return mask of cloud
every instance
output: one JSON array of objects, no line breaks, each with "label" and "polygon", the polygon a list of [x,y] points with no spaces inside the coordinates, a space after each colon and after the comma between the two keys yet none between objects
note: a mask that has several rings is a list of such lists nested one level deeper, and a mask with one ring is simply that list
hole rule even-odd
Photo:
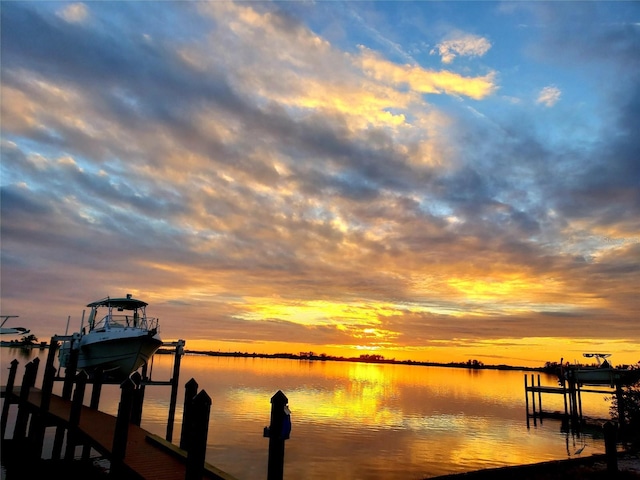
[{"label": "cloud", "polygon": [[450,37],[436,45],[436,47],[429,52],[433,55],[440,55],[443,63],[448,64],[452,63],[457,56],[476,57],[484,56],[492,46],[490,41],[483,37],[471,34],[458,32]]},{"label": "cloud", "polygon": [[477,78],[465,77],[449,71],[429,71],[416,66],[400,66],[381,59],[371,52],[363,50],[362,55],[363,69],[377,79],[397,85],[406,85],[413,90],[421,93],[440,94],[461,95],[476,99],[481,99],[491,94],[496,88],[495,81],[495,73],[490,73]]},{"label": "cloud", "polygon": [[[290,343],[379,346],[397,341],[416,349],[448,341],[464,345],[525,337],[533,321],[542,335],[573,338],[576,326],[604,337],[639,338],[636,323],[625,323],[637,309],[631,286],[637,284],[638,190],[637,142],[632,132],[639,105],[632,82],[604,82],[588,118],[599,118],[604,130],[593,129],[585,116],[562,110],[557,87],[547,87],[542,105],[559,107],[547,110],[497,99],[498,81],[518,82],[521,78],[486,67],[459,72],[394,61],[357,39],[346,46],[329,40],[277,4],[216,2],[138,3],[91,2],[91,22],[69,23],[43,3],[9,2],[3,6],[2,54],[2,304],[38,319],[47,330],[81,302],[129,291],[149,301],[163,318],[165,335],[178,338],[186,323],[195,326],[190,335],[227,342],[285,339]],[[618,46],[601,78],[617,68],[634,73],[631,51],[619,45],[633,45],[634,34],[620,29],[621,37],[602,35]],[[482,56],[490,46],[474,36],[464,44],[451,43],[441,54]],[[24,297],[33,292],[46,297],[48,319]],[[589,142],[556,134],[565,129],[590,132]],[[595,321],[602,315],[625,330],[614,331]],[[399,49],[404,39],[383,31]],[[584,54],[577,39],[571,59]]]},{"label": "cloud", "polygon": [[84,23],[87,19],[89,15],[89,10],[84,3],[73,3],[66,6],[59,10],[58,15],[66,21],[70,23]]},{"label": "cloud", "polygon": [[555,105],[560,99],[561,95],[561,90],[554,86],[547,86],[542,89],[538,95],[536,103],[545,105],[547,107],[551,107]]}]

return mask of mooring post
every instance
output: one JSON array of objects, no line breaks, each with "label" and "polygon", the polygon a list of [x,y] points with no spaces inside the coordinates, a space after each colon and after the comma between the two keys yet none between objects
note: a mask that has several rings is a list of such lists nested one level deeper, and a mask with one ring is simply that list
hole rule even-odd
[{"label": "mooring post", "polygon": [[[69,358],[66,366],[61,397],[65,400],[71,400],[76,374],[79,352],[79,348],[75,334],[70,342]],[[65,430],[63,427],[59,426],[56,429],[52,450],[52,460],[59,460],[61,456]]]},{"label": "mooring post", "polygon": [[26,364],[19,399],[19,406],[13,438],[17,440],[21,440],[25,438],[26,434],[27,425],[29,417],[28,398],[30,390],[35,384],[35,381],[39,364],[39,358],[35,358],[35,359]]},{"label": "mooring post", "polygon": [[530,428],[529,413],[529,398],[527,374],[525,374],[524,377],[525,402],[526,414],[526,418],[527,428]]},{"label": "mooring post", "polygon": [[607,471],[610,473],[618,473],[617,452],[616,445],[617,427],[612,421],[608,421],[603,425],[605,445],[605,451],[607,466]]},{"label": "mooring post", "polygon": [[571,418],[574,422],[578,416],[577,408],[577,404],[576,385],[575,377],[571,374],[568,379],[569,390],[570,412]]},{"label": "mooring post", "polygon": [[144,395],[143,396],[144,391],[142,385],[142,375],[138,372],[134,372],[130,377],[136,386],[133,392],[133,396],[130,422],[139,427],[141,423]]},{"label": "mooring post", "polygon": [[538,425],[537,424],[536,408],[535,393],[535,389],[534,374],[531,374],[531,396],[532,406],[533,416],[534,426]]},{"label": "mooring post", "polygon": [[211,399],[204,389],[198,393],[192,400],[191,418],[189,431],[190,441],[187,456],[185,480],[201,480],[204,473],[204,469],[211,405]]},{"label": "mooring post", "polygon": [[183,415],[180,442],[180,448],[186,451],[189,451],[190,437],[190,431],[192,420],[192,414],[193,402],[198,390],[198,384],[192,377],[185,385],[185,392],[183,410]]},{"label": "mooring post", "polygon": [[537,375],[538,396],[538,403],[540,415],[540,419],[541,425],[543,420],[542,415],[543,409],[542,405],[541,386],[540,374]]},{"label": "mooring post", "polygon": [[67,433],[67,443],[65,451],[65,460],[73,460],[75,455],[75,448],[78,441],[78,427],[80,419],[88,377],[84,371],[76,376],[76,384],[73,396],[69,418],[69,427]]},{"label": "mooring post", "polygon": [[31,445],[30,449],[34,458],[40,459],[44,443],[44,435],[46,427],[46,418],[48,414],[55,379],[56,369],[53,365],[47,362],[44,375],[41,394],[41,401],[38,414],[32,417],[29,435]]},{"label": "mooring post", "polygon": [[185,341],[181,339],[176,342],[174,364],[173,372],[171,380],[171,391],[170,402],[167,425],[166,436],[166,440],[170,442],[172,441],[175,418],[175,413],[179,380],[181,358],[184,353],[184,349]]},{"label": "mooring post", "polygon": [[62,398],[66,400],[71,400],[78,362],[79,350],[78,342],[75,338],[71,341],[69,357],[67,365],[65,369],[65,374],[62,392]]},{"label": "mooring post", "polygon": [[581,392],[580,383],[577,383],[576,386],[578,403],[579,421],[582,422],[583,418],[582,406],[581,397]]},{"label": "mooring post", "polygon": [[15,359],[10,362],[9,375],[8,375],[5,393],[5,400],[3,406],[0,423],[0,439],[4,440],[7,425],[9,409],[12,402],[13,392],[14,385],[17,372],[17,369],[19,362]]},{"label": "mooring post", "polygon": [[93,374],[92,391],[89,407],[94,410],[98,410],[104,378],[104,373],[102,369],[98,367]]},{"label": "mooring post", "polygon": [[59,347],[59,343],[57,340],[55,336],[50,338],[49,349],[47,357],[46,364],[45,368],[49,368],[49,366],[53,366],[54,360]]},{"label": "mooring post", "polygon": [[282,480],[283,477],[284,465],[285,440],[289,438],[291,429],[290,412],[288,406],[288,399],[284,393],[279,390],[271,399],[271,409],[270,426],[264,429],[264,436],[269,438],[268,474],[266,480]]},{"label": "mooring post", "polygon": [[110,476],[114,478],[119,477],[123,469],[123,462],[126,452],[126,448],[128,437],[128,430],[131,413],[133,399],[133,395],[136,385],[131,378],[127,378],[120,386],[121,390],[121,395],[115,427],[112,449]]}]

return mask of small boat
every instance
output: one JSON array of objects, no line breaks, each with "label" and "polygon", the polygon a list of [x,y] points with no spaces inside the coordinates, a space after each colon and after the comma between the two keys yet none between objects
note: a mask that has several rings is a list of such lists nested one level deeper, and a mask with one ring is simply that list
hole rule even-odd
[{"label": "small boat", "polygon": [[30,331],[29,329],[22,327],[4,327],[5,323],[11,318],[18,318],[18,315],[0,315],[3,319],[0,325],[0,334],[5,335],[27,335]]},{"label": "small boat", "polygon": [[562,367],[562,371],[563,379],[572,380],[580,385],[601,386],[631,385],[640,380],[640,368],[614,368],[607,359],[612,354],[604,353],[583,353],[584,358],[596,358],[597,365],[588,366],[582,365],[566,365]]},{"label": "small boat", "polygon": [[67,368],[71,357],[72,349],[78,349],[77,369],[85,371],[91,377],[99,370],[116,380],[123,380],[147,362],[163,344],[158,332],[158,319],[146,316],[146,308],[148,304],[127,294],[125,298],[105,298],[86,305],[91,309],[88,320],[88,329],[81,326],[81,331],[74,334],[61,345],[59,356],[60,367]]}]

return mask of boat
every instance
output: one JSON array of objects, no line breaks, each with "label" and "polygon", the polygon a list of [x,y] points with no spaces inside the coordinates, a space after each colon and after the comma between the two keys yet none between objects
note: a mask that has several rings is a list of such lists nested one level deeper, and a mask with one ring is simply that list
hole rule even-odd
[{"label": "boat", "polygon": [[636,367],[617,368],[613,367],[607,358],[612,355],[608,353],[583,353],[584,358],[595,358],[598,365],[573,365],[567,364],[563,366],[561,370],[562,380],[575,381],[578,385],[599,386],[607,386],[614,387],[618,385],[624,386],[633,384],[640,381],[640,368]]},{"label": "boat", "polygon": [[147,317],[146,312],[147,302],[133,298],[130,293],[123,298],[112,298],[108,297],[88,304],[87,307],[91,309],[88,318],[88,327],[81,326],[80,331],[71,335],[62,343],[59,353],[59,364],[64,369],[70,364],[72,351],[78,349],[77,369],[84,371],[91,377],[100,371],[116,380],[123,380],[149,361],[163,343],[159,335],[159,323],[157,318]]},{"label": "boat", "polygon": [[17,318],[20,316],[14,315],[0,315],[1,318],[4,318],[0,326],[0,335],[27,335],[30,331],[29,329],[22,327],[4,327],[5,323],[11,318]]}]

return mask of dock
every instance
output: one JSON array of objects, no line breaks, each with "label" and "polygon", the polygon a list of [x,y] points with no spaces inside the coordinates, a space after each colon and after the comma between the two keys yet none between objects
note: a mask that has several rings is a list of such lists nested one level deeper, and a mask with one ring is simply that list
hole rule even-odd
[{"label": "dock", "polygon": [[[582,395],[585,393],[594,393],[612,396],[620,394],[621,386],[616,386],[609,388],[586,388],[577,382],[573,381],[559,381],[557,386],[541,385],[540,374],[537,375],[537,383],[533,373],[530,376],[530,384],[526,373],[524,379],[525,400],[527,427],[530,427],[530,422],[532,419],[535,427],[538,420],[542,422],[544,418],[552,418],[570,421],[573,428],[584,424],[587,417],[583,414],[582,401]],[[564,411],[545,411],[543,408],[543,394],[548,395],[562,395],[564,402]]]},{"label": "dock", "polygon": [[[123,461],[123,471],[117,476],[121,478],[153,479],[162,480],[185,480],[187,470],[186,461],[188,453],[164,439],[130,423],[127,426],[127,441],[125,455]],[[83,406],[81,410],[78,423],[74,430],[79,445],[92,448],[108,459],[113,456],[113,443],[115,435],[117,417]],[[73,403],[53,394],[50,399],[49,410],[46,422],[48,426],[70,428],[69,420]],[[34,413],[38,411],[43,399],[42,390],[31,387],[27,400],[27,409]],[[229,480],[236,480],[234,477],[206,463],[202,479]],[[32,439],[24,438],[16,441],[23,444],[30,450],[34,447]],[[6,388],[2,389],[2,397],[6,396]],[[13,401],[17,402],[18,398],[14,396]],[[75,445],[73,454],[75,457]]]},{"label": "dock", "polygon": [[[51,427],[56,431],[51,460],[73,461],[79,458],[88,459],[92,449],[99,453],[109,464],[108,476],[122,480],[199,480],[203,479],[236,480],[233,476],[204,461],[211,400],[204,390],[197,393],[197,384],[193,379],[188,383],[183,417],[181,446],[171,443],[179,362],[184,343],[176,345],[176,362],[172,381],[157,383],[173,385],[171,396],[172,406],[170,410],[166,439],[140,428],[144,390],[151,382],[145,383],[141,374],[136,372],[121,384],[121,398],[117,417],[107,414],[97,409],[101,386],[94,383],[90,407],[83,404],[85,388],[89,380],[84,372],[68,372],[60,378],[52,364],[55,342],[51,343],[42,388],[36,388],[34,384],[39,363],[37,358],[25,366],[25,373],[20,387],[14,387],[18,360],[12,362],[7,383],[0,391],[4,401],[2,412],[1,435],[3,446],[11,445],[10,452],[18,452],[19,459],[12,459],[24,465],[41,460],[45,431]],[[12,404],[18,406],[12,433],[7,431],[9,411]],[[62,397],[52,393],[53,381],[65,381]]]}]

